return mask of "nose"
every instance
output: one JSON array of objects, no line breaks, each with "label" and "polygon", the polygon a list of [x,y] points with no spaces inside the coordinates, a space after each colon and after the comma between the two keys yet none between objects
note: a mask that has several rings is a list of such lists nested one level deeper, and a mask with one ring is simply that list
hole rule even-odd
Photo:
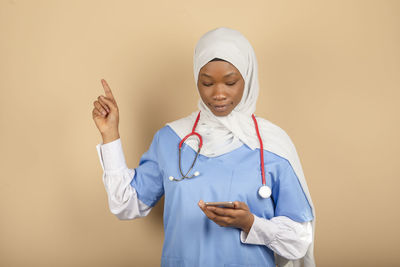
[{"label": "nose", "polygon": [[219,85],[215,86],[215,89],[213,93],[213,100],[219,101],[224,100],[226,100],[227,96],[226,92],[223,87],[223,85],[221,86],[222,85]]}]

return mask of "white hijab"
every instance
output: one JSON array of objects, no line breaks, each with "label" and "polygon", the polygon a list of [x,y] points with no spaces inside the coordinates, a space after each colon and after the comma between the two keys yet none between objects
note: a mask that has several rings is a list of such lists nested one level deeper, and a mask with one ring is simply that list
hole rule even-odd
[{"label": "white hijab", "polygon": [[[215,157],[234,150],[244,144],[253,149],[260,147],[255,128],[251,115],[255,112],[257,99],[259,91],[258,66],[254,50],[248,40],[239,31],[226,27],[219,27],[205,33],[196,44],[194,55],[194,75],[196,87],[200,69],[212,59],[219,58],[228,61],[238,69],[245,82],[243,96],[239,103],[229,115],[220,117],[213,114],[200,98],[197,106],[201,112],[199,121],[196,130],[203,138],[203,146],[200,153],[208,157]],[[297,152],[290,138],[283,129],[265,119],[257,117],[258,126],[265,150],[272,152],[288,160],[293,168],[307,197],[314,216],[312,224],[314,238],[315,226],[315,211]],[[184,138],[191,131],[196,118],[199,111],[195,111],[189,116],[167,124],[175,131],[180,138]],[[289,261],[275,254],[278,266],[298,266],[311,267],[315,266],[313,251],[313,242],[310,246],[305,256],[301,260]],[[197,143],[189,138],[187,144],[197,151]]]}]

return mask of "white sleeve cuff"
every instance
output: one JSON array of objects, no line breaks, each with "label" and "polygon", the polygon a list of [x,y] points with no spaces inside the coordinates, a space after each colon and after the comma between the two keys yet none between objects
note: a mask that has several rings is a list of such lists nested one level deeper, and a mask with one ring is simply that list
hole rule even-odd
[{"label": "white sleeve cuff", "polygon": [[242,231],[240,235],[241,242],[248,244],[265,245],[279,255],[290,260],[296,260],[302,258],[307,252],[308,248],[312,242],[312,226],[311,222],[304,222],[302,223],[294,221],[287,217],[283,216],[277,216],[270,219],[261,218],[254,215],[254,222],[248,234]]},{"label": "white sleeve cuff", "polygon": [[268,244],[274,240],[277,232],[278,232],[278,227],[273,223],[266,219],[264,219],[264,220],[257,216],[253,214],[254,216],[254,221],[252,226],[250,229],[249,233],[247,234],[243,231],[241,231],[240,238],[242,243],[249,244],[264,245]]},{"label": "white sleeve cuff", "polygon": [[120,137],[119,138],[115,140],[105,144],[101,143],[96,145],[96,147],[100,161],[103,171],[108,172],[112,172],[119,171],[122,169],[127,168],[126,161],[124,155]]}]

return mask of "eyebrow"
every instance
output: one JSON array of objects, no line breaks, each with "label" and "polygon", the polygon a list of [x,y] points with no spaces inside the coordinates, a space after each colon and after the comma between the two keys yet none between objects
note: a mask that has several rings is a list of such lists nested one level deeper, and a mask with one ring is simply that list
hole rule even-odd
[{"label": "eyebrow", "polygon": [[[223,76],[225,77],[230,76],[234,74],[236,74],[236,72],[232,72]],[[202,73],[201,76],[206,76],[212,78],[212,76],[205,73]]]}]

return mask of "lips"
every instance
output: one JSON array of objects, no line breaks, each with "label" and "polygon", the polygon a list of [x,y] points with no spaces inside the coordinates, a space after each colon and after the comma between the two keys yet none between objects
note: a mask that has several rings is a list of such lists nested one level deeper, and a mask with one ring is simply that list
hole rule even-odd
[{"label": "lips", "polygon": [[218,111],[222,111],[226,110],[227,105],[226,107],[226,105],[222,105],[220,106],[214,106],[214,109]]},{"label": "lips", "polygon": [[223,112],[227,110],[229,105],[227,104],[222,104],[224,105],[219,104],[217,105],[212,105],[215,111],[219,112]]}]

